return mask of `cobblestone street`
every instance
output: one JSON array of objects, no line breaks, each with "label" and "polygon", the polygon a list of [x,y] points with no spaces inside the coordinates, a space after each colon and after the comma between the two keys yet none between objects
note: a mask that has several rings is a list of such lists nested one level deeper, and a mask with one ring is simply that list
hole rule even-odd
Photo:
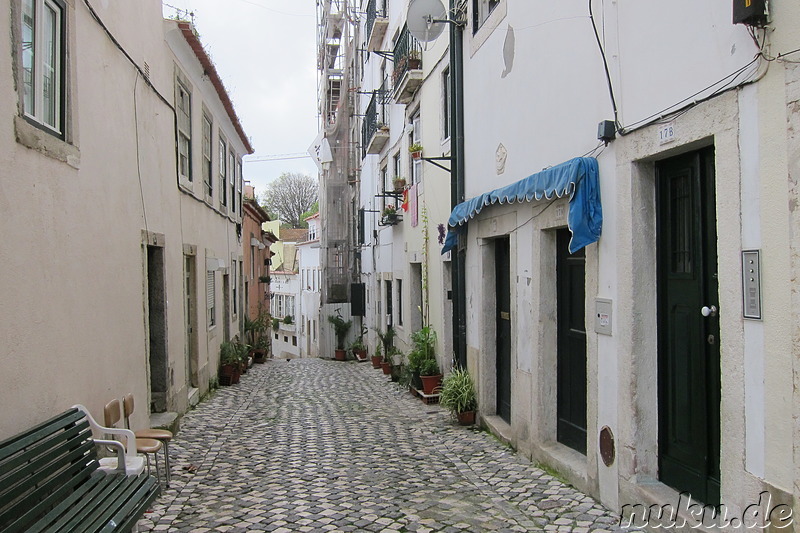
[{"label": "cobblestone street", "polygon": [[370,365],[307,359],[290,361],[275,360],[253,367],[236,386],[222,388],[183,418],[180,431],[171,445],[173,481],[140,524],[140,531],[277,531],[418,531],[558,531],[589,532],[618,531],[616,515],[533,465],[483,431],[456,426],[445,410],[435,405],[426,405],[400,389]]}]

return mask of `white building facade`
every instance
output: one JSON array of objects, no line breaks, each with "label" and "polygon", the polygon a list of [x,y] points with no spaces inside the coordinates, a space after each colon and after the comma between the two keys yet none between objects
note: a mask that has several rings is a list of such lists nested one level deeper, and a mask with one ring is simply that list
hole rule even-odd
[{"label": "white building facade", "polygon": [[[560,472],[572,483],[617,510],[637,504],[678,505],[681,491],[708,505],[723,504],[737,518],[767,490],[774,504],[796,505],[799,475],[797,413],[797,374],[790,371],[798,357],[796,216],[798,157],[796,146],[798,6],[771,2],[767,29],[732,23],[731,3],[689,1],[573,4],[518,0],[477,1],[465,3],[464,78],[466,199],[485,198],[462,206],[452,221],[463,222],[459,246],[466,253],[467,361],[477,378],[483,423],[523,452]],[[602,219],[600,239],[570,251],[570,240]],[[568,191],[554,187],[554,175],[567,176]],[[598,143],[598,125],[606,121],[607,141]],[[597,201],[577,205],[588,194]],[[524,196],[511,198],[507,186]]]},{"label": "white building facade", "polygon": [[322,274],[320,259],[320,246],[319,239],[322,228],[322,222],[319,214],[316,214],[306,219],[308,226],[308,236],[305,242],[298,243],[299,263],[299,283],[300,295],[299,299],[298,322],[300,329],[300,352],[302,357],[319,357],[320,301]]}]

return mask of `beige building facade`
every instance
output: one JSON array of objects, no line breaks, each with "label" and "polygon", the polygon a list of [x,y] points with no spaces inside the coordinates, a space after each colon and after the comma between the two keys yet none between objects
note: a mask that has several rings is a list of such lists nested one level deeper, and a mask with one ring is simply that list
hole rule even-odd
[{"label": "beige building facade", "polygon": [[[216,376],[220,341],[238,334],[242,311],[241,156],[253,152],[215,70],[187,23],[163,20],[160,2],[114,3],[37,0],[12,0],[0,19],[12,37],[0,42],[0,54],[11,59],[0,66],[0,89],[5,127],[0,130],[0,158],[4,172],[2,233],[6,236],[0,251],[7,273],[0,282],[6,309],[0,330],[7,340],[0,361],[5,384],[0,395],[4,415],[0,421],[0,439],[81,402],[99,416],[105,403],[130,392],[152,411],[184,412],[192,398],[205,393]],[[204,157],[204,116],[211,119],[209,157]],[[148,409],[139,409],[131,422],[135,428],[147,425]],[[208,172],[211,188],[207,188],[203,168],[210,158]]]}]

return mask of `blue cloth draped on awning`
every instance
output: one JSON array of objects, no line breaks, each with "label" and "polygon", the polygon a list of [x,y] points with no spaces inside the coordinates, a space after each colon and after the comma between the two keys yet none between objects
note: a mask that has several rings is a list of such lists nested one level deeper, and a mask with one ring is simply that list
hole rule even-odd
[{"label": "blue cloth draped on awning", "polygon": [[454,248],[457,244],[460,227],[479,214],[484,207],[497,203],[528,202],[535,200],[561,198],[570,194],[568,221],[568,226],[572,234],[568,252],[572,253],[598,240],[601,234],[603,220],[599,186],[598,165],[596,158],[586,157],[578,157],[541,171],[510,185],[480,195],[457,205],[453,210],[448,221],[448,232],[442,252],[442,255]]}]

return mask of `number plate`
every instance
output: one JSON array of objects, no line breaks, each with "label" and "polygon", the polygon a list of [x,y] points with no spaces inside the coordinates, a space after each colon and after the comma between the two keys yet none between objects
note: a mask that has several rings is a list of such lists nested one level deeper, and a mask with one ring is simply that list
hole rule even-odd
[{"label": "number plate", "polygon": [[670,122],[670,123],[663,125],[658,131],[659,140],[659,144],[666,144],[672,142],[676,139],[675,128],[674,123]]}]

